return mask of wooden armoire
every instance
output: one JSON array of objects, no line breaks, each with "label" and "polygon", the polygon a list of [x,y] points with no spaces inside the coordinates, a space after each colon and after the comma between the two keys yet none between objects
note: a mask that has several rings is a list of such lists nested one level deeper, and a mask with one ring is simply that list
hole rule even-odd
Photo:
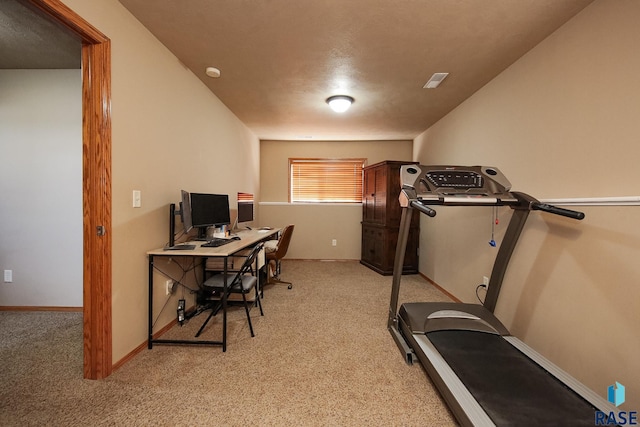
[{"label": "wooden armoire", "polygon": [[[362,234],[361,263],[379,273],[385,275],[393,275],[394,260],[402,211],[398,199],[400,192],[400,166],[407,164],[416,164],[416,162],[390,161],[383,161],[364,168]],[[419,213],[414,210],[407,245],[403,269],[403,274],[413,274],[418,273]]]}]

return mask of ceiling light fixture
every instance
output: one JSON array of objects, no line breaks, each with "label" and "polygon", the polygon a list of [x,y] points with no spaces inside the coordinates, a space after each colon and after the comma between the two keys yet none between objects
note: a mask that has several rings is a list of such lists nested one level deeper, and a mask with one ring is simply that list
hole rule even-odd
[{"label": "ceiling light fixture", "polygon": [[429,80],[423,87],[424,88],[433,89],[437,88],[442,81],[447,77],[449,73],[434,73]]},{"label": "ceiling light fixture", "polygon": [[220,77],[220,70],[214,67],[207,67],[205,71],[206,75],[213,78],[217,78]]},{"label": "ceiling light fixture", "polygon": [[333,111],[340,113],[344,112],[349,109],[349,108],[354,101],[354,98],[344,95],[337,95],[329,97],[326,101],[329,105]]}]

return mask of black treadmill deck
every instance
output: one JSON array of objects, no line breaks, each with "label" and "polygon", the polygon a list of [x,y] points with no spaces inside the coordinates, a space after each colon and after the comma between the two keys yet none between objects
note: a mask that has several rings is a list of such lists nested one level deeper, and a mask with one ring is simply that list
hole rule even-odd
[{"label": "black treadmill deck", "polygon": [[568,387],[498,335],[476,331],[445,330],[426,333],[428,338],[497,426],[594,426],[596,408],[574,392],[567,393]]}]

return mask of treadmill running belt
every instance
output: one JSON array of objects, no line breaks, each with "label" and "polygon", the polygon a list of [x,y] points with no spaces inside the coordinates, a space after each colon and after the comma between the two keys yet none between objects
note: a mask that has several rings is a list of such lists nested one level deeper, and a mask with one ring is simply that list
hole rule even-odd
[{"label": "treadmill running belt", "polygon": [[594,426],[596,408],[574,392],[498,335],[472,331],[449,330],[426,333],[428,338],[497,426]]}]

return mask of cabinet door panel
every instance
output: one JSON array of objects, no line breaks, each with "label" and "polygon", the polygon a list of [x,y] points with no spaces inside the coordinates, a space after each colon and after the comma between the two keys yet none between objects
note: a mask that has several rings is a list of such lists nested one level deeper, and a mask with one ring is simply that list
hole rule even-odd
[{"label": "cabinet door panel", "polygon": [[370,173],[365,173],[364,180],[363,208],[363,222],[375,222],[375,203],[376,181],[376,177],[375,173],[368,172]]},{"label": "cabinet door panel", "polygon": [[399,225],[402,211],[398,198],[400,193],[400,165],[395,165],[390,168],[387,181],[389,190],[388,189],[389,196],[386,208],[386,218],[385,225]]},{"label": "cabinet door panel", "polygon": [[375,177],[375,188],[373,221],[380,224],[385,224],[386,220],[387,198],[387,169],[381,167],[375,169],[374,173]]},{"label": "cabinet door panel", "polygon": [[366,226],[363,225],[362,230],[362,244],[361,259],[365,264],[378,270],[383,267],[384,245],[384,232],[381,228]]}]

